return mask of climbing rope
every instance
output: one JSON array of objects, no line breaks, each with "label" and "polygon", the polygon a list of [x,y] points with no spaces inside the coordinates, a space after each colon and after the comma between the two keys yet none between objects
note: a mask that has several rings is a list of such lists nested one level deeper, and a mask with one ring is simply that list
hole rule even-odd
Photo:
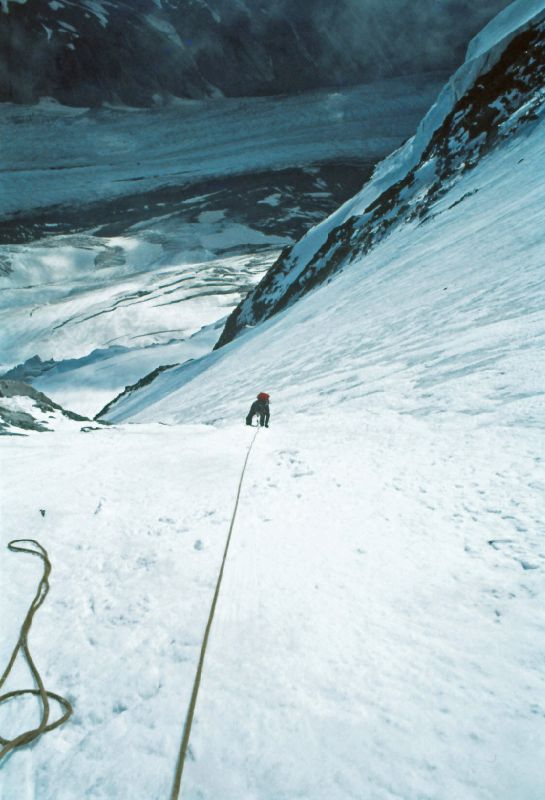
[{"label": "climbing rope", "polygon": [[[0,680],[0,690],[12,669],[18,654],[21,650],[38,688],[13,691],[0,695],[0,705],[16,697],[31,695],[39,697],[42,705],[41,723],[35,728],[24,732],[12,739],[6,739],[0,736],[0,760],[10,752],[35,740],[45,733],[53,730],[67,721],[73,711],[72,706],[69,701],[57,694],[46,690],[40,675],[30,654],[28,638],[34,615],[43,603],[49,590],[49,576],[51,572],[51,564],[46,550],[35,539],[24,539],[10,541],[7,548],[13,552],[19,552],[31,554],[41,559],[43,563],[43,574],[34,597],[21,627],[19,638],[12,653],[8,664]],[[50,699],[57,701],[64,710],[62,716],[53,722],[49,723],[50,706]]]},{"label": "climbing rope", "polygon": [[185,721],[181,744],[176,767],[174,782],[171,795],[171,800],[178,800],[194,715],[207,647],[221,586],[225,566],[238,508],[245,472],[253,446],[259,431],[259,426],[248,449],[240,477],[237,494],[220,569],[205,631],[190,701]]}]

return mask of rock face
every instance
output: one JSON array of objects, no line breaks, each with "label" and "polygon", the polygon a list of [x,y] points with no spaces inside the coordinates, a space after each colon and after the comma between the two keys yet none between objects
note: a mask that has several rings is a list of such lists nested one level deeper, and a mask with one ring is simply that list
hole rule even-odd
[{"label": "rock face", "polygon": [[43,432],[53,430],[63,424],[79,423],[90,420],[85,417],[66,410],[30,385],[18,380],[0,380],[0,435],[21,435],[28,431]]},{"label": "rock face", "polygon": [[363,3],[352,0],[277,0],[265,3],[252,0],[88,0],[0,0],[0,100],[29,104],[46,95],[70,105],[95,106],[107,101],[143,106],[161,103],[174,96],[192,98],[221,94],[238,96],[282,93],[322,86],[343,85],[419,71],[450,69],[461,61],[465,43],[492,15],[508,4],[509,0],[483,0],[478,5],[467,0],[419,0],[418,4],[395,0],[388,4],[374,0]]},{"label": "rock face", "polygon": [[188,97],[199,97],[209,93],[209,87],[184,47],[171,42],[168,34],[154,26],[146,13],[153,4],[143,0],[131,4],[81,1],[78,5],[46,0],[30,0],[23,4],[9,4],[8,12],[0,15],[0,99],[29,104],[42,96],[51,96],[68,105],[97,106],[106,100],[134,105],[149,105],[156,94],[170,93]]},{"label": "rock face", "polygon": [[397,226],[408,223],[423,224],[436,214],[435,206],[463,174],[474,167],[493,149],[535,121],[545,110],[543,87],[545,80],[545,11],[540,11],[528,25],[524,25],[503,43],[493,42],[489,48],[468,61],[451,80],[412,141],[401,151],[388,159],[379,168],[373,182],[328,221],[314,229],[293,248],[286,249],[260,283],[230,315],[216,348],[228,343],[247,326],[252,326],[274,315],[326,280],[353,260],[367,254]]}]

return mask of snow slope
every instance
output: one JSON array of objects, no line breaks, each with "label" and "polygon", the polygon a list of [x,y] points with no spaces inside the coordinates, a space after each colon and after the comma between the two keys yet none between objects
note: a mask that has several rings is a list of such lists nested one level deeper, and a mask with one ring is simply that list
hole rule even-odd
[{"label": "snow slope", "polygon": [[303,297],[294,306],[250,330],[230,344],[192,364],[169,371],[150,386],[114,407],[109,420],[189,422],[222,418],[232,423],[240,413],[239,398],[253,396],[255,386],[271,386],[283,422],[295,412],[326,413],[332,401],[350,409],[391,409],[416,416],[451,419],[466,415],[503,425],[509,423],[542,424],[543,371],[542,365],[544,293],[543,268],[545,186],[542,165],[545,154],[544,119],[483,159],[476,169],[467,172],[433,207],[434,217],[423,224],[418,220],[397,228],[371,252],[349,265],[327,285]]},{"label": "snow slope", "polygon": [[[0,774],[0,797],[45,800],[126,797],[155,800],[169,795],[187,706],[244,457],[255,432],[242,426],[249,403],[259,389],[272,393],[272,428],[259,432],[251,454],[203,675],[182,792],[190,800],[541,800],[545,794],[545,528],[544,409],[545,289],[544,275],[545,121],[538,107],[535,120],[517,129],[433,198],[430,215],[398,225],[365,256],[360,254],[330,281],[210,355],[162,373],[151,384],[119,400],[108,416],[115,426],[86,434],[56,432],[54,449],[43,435],[8,440],[2,449],[3,485],[1,543],[20,535],[39,537],[53,559],[52,591],[34,626],[30,645],[48,688],[67,696],[76,707],[73,721],[8,760]],[[4,664],[38,577],[37,565],[1,549],[0,558],[7,633],[0,652]],[[19,731],[32,710],[4,705],[2,730]],[[20,672],[7,688],[23,687],[28,679]]]},{"label": "snow slope", "polygon": [[[542,762],[545,751],[543,490],[545,484],[536,431],[524,426],[476,425],[474,417],[461,415],[446,425],[439,416],[418,417],[381,409],[349,411],[331,394],[329,413],[295,414],[260,434],[252,454],[201,687],[181,797],[211,800],[274,800],[278,798],[446,800],[540,800],[545,790]],[[231,512],[239,470],[252,433],[237,426],[141,425],[76,435],[57,434],[53,451],[42,435],[5,446],[3,545],[11,536],[34,535],[46,546],[53,560],[52,591],[31,635],[31,649],[50,689],[66,695],[76,707],[74,721],[9,760],[0,775],[0,797],[43,800],[125,797],[153,800],[168,796],[199,649]],[[36,566],[3,551],[2,562],[7,631],[2,650],[3,663],[38,576]],[[29,711],[11,709],[7,720],[13,733],[30,720]],[[36,469],[42,478],[30,491],[20,492]],[[21,672],[9,685],[28,685]]]}]

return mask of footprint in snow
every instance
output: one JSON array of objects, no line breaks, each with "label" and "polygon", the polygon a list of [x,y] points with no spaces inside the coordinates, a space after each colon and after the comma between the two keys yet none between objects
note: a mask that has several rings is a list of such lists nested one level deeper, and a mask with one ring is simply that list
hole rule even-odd
[{"label": "footprint in snow", "polygon": [[520,559],[517,559],[522,567],[525,571],[539,569],[539,565],[531,563],[519,558]]},{"label": "footprint in snow", "polygon": [[136,565],[147,570],[155,564],[155,559],[146,557],[139,557],[136,561]]}]

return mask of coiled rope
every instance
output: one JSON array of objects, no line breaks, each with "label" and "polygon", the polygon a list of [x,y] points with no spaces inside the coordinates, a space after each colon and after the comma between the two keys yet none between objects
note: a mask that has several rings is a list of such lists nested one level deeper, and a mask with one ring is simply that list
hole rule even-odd
[{"label": "coiled rope", "polygon": [[[13,650],[8,664],[0,680],[0,690],[12,669],[18,654],[21,650],[38,688],[13,691],[0,695],[0,705],[16,697],[27,695],[32,695],[40,698],[42,708],[41,721],[37,727],[22,733],[12,739],[7,739],[0,736],[0,760],[13,750],[32,742],[45,733],[53,730],[66,722],[73,712],[73,708],[69,701],[57,694],[46,690],[39,672],[34,663],[29,650],[28,637],[35,613],[44,602],[49,590],[49,576],[51,572],[51,564],[46,550],[35,540],[31,539],[11,540],[8,545],[8,549],[13,552],[28,553],[41,559],[43,563],[43,573],[34,597],[21,627],[19,638]],[[53,722],[49,723],[50,707],[50,699],[57,701],[64,710],[62,716]]]},{"label": "coiled rope", "polygon": [[182,739],[177,762],[174,781],[170,800],[178,800],[192,726],[197,699],[209,637],[214,617],[221,586],[223,575],[236,518],[245,472],[253,446],[259,431],[259,426],[248,449],[240,477],[237,494],[220,569],[201,648],[198,664],[189,705],[185,721]]}]

